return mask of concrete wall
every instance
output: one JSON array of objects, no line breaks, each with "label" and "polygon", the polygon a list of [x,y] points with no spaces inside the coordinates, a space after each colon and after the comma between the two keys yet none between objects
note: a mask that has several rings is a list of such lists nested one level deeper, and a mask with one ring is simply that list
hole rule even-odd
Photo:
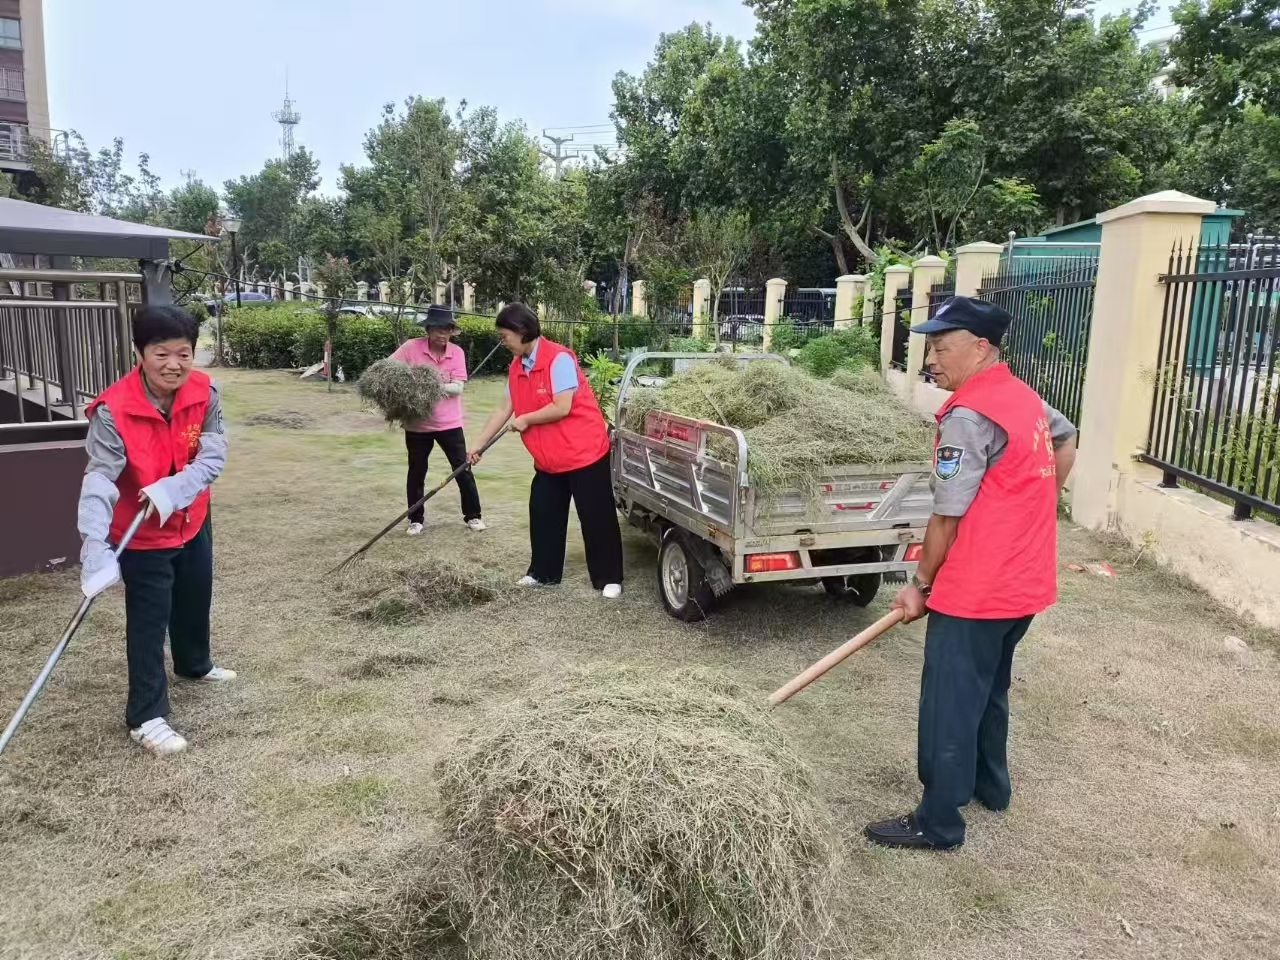
[{"label": "concrete wall", "polygon": [[1163,566],[1191,580],[1224,605],[1241,614],[1251,615],[1262,625],[1280,629],[1280,527],[1264,521],[1233,521],[1231,506],[1185,488],[1161,488],[1161,472],[1147,465],[1136,464],[1119,479],[1114,527],[1132,543],[1141,547]]}]

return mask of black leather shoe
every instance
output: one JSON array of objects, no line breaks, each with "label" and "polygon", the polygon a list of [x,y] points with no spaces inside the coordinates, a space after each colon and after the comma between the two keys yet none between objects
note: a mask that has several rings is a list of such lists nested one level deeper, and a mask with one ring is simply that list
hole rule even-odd
[{"label": "black leather shoe", "polygon": [[975,794],[971,799],[970,803],[978,803],[989,811],[998,813],[1006,811],[1010,805],[1008,799],[1001,804],[993,804]]},{"label": "black leather shoe", "polygon": [[864,828],[864,835],[872,842],[883,846],[912,849],[939,850],[951,849],[952,845],[939,845],[927,840],[919,826],[913,812],[899,817],[870,824]]}]

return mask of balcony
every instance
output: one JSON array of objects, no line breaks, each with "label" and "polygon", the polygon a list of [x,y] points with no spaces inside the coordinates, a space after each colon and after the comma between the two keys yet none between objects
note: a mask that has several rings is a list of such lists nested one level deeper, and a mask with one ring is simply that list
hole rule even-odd
[{"label": "balcony", "polygon": [[53,151],[63,151],[67,149],[68,139],[66,131],[34,128],[30,128],[26,124],[11,122],[0,122],[0,169],[12,171],[18,170],[27,171],[32,169],[30,158],[30,147],[33,137],[46,142]]}]

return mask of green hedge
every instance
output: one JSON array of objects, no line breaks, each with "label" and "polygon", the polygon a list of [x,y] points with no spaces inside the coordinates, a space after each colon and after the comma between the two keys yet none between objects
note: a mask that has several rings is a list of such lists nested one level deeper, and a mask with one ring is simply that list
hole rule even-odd
[{"label": "green hedge", "polygon": [[879,367],[879,341],[873,328],[868,326],[856,326],[833,331],[808,341],[800,350],[796,362],[816,377],[828,378],[840,367]]},{"label": "green hedge", "polygon": [[261,369],[286,368],[301,365],[294,357],[294,345],[299,329],[309,323],[324,322],[314,308],[299,304],[281,304],[255,308],[226,309],[222,322],[224,347],[229,350],[233,365]]},{"label": "green hedge", "polygon": [[[316,308],[301,304],[280,304],[251,309],[229,310],[224,321],[224,340],[234,365],[250,368],[273,369],[309,366],[321,360],[327,333],[326,316]],[[392,318],[351,314],[340,314],[333,342],[334,363],[349,378],[356,378],[373,362],[389,355],[397,348],[398,340]],[[458,321],[461,332],[454,340],[463,348],[469,370],[473,370],[500,341],[491,319],[464,317]],[[495,358],[485,367],[484,373],[500,372],[506,358]],[[422,333],[416,328],[408,327],[405,332]]]}]

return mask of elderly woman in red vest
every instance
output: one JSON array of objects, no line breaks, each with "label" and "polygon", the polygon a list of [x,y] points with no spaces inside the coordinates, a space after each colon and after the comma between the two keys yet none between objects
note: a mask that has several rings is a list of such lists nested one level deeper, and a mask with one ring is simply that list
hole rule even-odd
[{"label": "elderly woman in red vest", "polygon": [[[124,577],[129,691],[125,718],[132,740],[156,755],[182,752],[188,742],[170,727],[164,655],[165,636],[169,637],[175,674],[195,681],[216,682],[234,679],[235,672],[215,666],[210,657],[210,613],[213,573],[208,489],[224,468],[227,448],[218,393],[208,376],[192,368],[199,325],[185,310],[175,306],[154,306],[141,309],[133,319],[133,337],[139,360],[134,370],[112,385],[88,406],[87,467],[79,502],[78,525],[82,538],[82,589],[86,596],[93,597]],[[136,515],[149,504],[154,508],[117,559],[112,550]]]},{"label": "elderly woman in red vest", "polygon": [[[587,565],[592,584],[606,599],[616,599],[622,592],[623,568],[621,538],[612,488],[609,440],[605,421],[573,352],[541,336],[538,316],[523,303],[511,303],[498,314],[495,322],[503,343],[515,355],[509,370],[507,394],[485,425],[474,449],[479,450],[514,416],[511,428],[519,432],[536,465],[530,493],[530,534],[532,559],[526,575],[518,582],[525,587],[559,583],[562,577],[570,498],[574,501],[582,530]],[[469,454],[473,464],[480,460],[479,452]]]}]

